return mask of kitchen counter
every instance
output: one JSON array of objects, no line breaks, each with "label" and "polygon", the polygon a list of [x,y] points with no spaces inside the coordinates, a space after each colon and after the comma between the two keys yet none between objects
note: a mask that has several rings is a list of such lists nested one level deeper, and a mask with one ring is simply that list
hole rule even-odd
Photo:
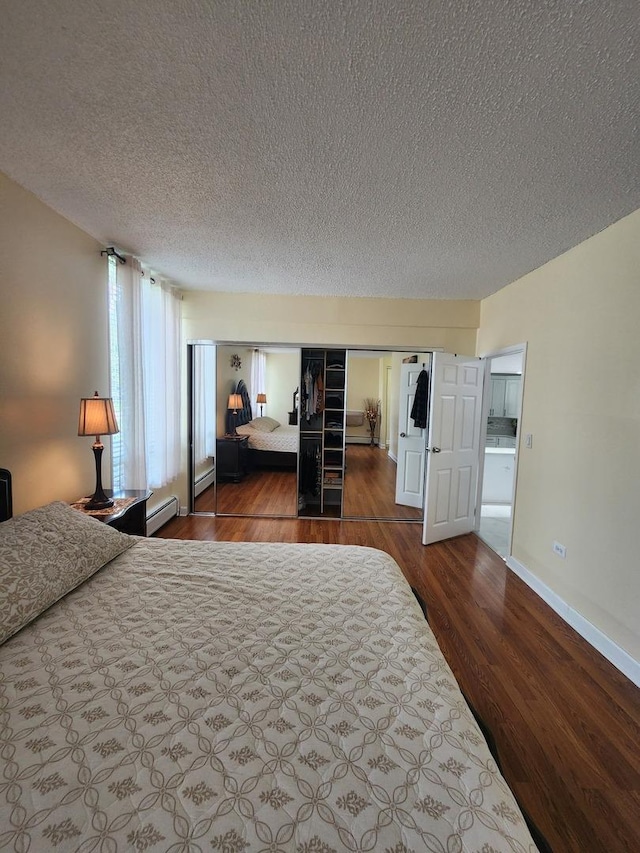
[{"label": "kitchen counter", "polygon": [[515,447],[508,448],[504,447],[485,447],[485,454],[506,455],[515,455]]}]

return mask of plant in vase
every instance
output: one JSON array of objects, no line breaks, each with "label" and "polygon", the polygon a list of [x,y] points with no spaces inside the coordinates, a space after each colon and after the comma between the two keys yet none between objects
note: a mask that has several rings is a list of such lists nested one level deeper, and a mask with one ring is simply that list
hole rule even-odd
[{"label": "plant in vase", "polygon": [[370,443],[373,447],[374,443],[375,433],[380,411],[380,401],[373,398],[365,398],[364,402],[365,416],[368,422],[370,434]]}]

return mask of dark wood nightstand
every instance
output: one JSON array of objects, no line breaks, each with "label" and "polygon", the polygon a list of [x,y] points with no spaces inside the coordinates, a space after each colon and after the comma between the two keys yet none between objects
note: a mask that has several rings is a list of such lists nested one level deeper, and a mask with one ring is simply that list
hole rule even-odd
[{"label": "dark wood nightstand", "polygon": [[71,506],[122,532],[133,535],[146,536],[146,503],[153,492],[146,490],[122,490],[116,491],[104,489],[106,495],[114,498],[115,503],[114,507],[96,511],[87,512],[82,506],[89,498],[76,502]]},{"label": "dark wood nightstand", "polygon": [[216,467],[216,477],[218,481],[229,480],[237,483],[247,474],[249,469],[248,448],[248,436],[244,435],[226,436],[216,438],[217,450],[215,463]]}]

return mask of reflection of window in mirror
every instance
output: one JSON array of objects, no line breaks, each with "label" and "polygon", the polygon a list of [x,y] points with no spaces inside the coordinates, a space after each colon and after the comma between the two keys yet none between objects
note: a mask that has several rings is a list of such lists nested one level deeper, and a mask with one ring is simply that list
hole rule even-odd
[{"label": "reflection of window in mirror", "polygon": [[216,449],[216,349],[214,344],[192,344],[192,371],[191,384],[192,404],[191,408],[192,420],[192,453],[191,466],[193,481],[192,507],[196,511],[211,512],[215,509],[214,460]]}]

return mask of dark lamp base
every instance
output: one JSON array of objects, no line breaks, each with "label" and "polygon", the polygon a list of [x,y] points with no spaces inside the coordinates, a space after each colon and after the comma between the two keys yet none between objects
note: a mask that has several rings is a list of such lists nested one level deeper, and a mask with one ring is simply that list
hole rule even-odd
[{"label": "dark lamp base", "polygon": [[99,496],[94,495],[84,506],[84,510],[90,511],[112,507],[114,505],[114,501],[105,495]]},{"label": "dark lamp base", "polygon": [[99,436],[96,436],[96,441],[92,447],[94,454],[96,474],[96,486],[94,494],[84,508],[89,511],[108,508],[114,506],[114,501],[106,495],[102,487],[101,466],[101,459],[103,450],[103,446],[99,440]]}]

